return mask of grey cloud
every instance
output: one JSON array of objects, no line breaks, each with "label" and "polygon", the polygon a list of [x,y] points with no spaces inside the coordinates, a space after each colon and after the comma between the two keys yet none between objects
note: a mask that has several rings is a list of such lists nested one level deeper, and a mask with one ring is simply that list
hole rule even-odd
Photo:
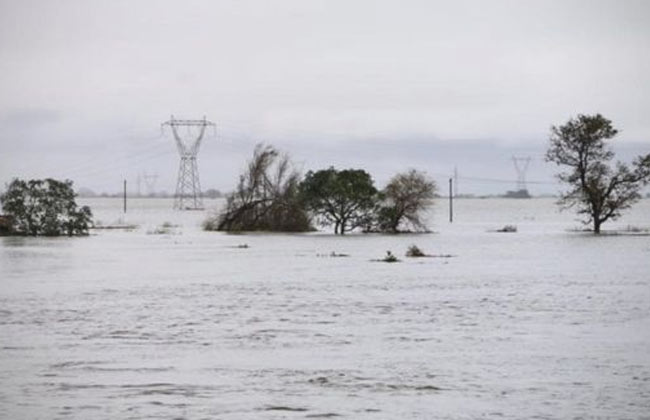
[{"label": "grey cloud", "polygon": [[[650,73],[650,3],[642,1],[407,1],[261,1],[109,1],[89,0],[0,2],[0,146],[3,150],[0,180],[23,174],[40,173],[46,157],[54,168],[83,166],[76,161],[90,159],[98,166],[125,160],[119,172],[126,176],[145,164],[169,174],[167,182],[173,184],[175,166],[173,153],[164,164],[138,160],[140,149],[174,150],[170,139],[151,140],[169,114],[191,118],[206,116],[219,124],[219,140],[206,144],[200,155],[207,184],[226,189],[258,140],[279,143],[311,166],[341,164],[373,167],[378,177],[386,177],[396,168],[431,164],[446,173],[454,164],[505,177],[512,149],[539,154],[551,124],[560,124],[576,113],[601,112],[621,128],[620,143],[650,142]],[[106,182],[106,172],[117,178],[123,176],[107,169],[100,176],[77,170],[88,184]]]}]

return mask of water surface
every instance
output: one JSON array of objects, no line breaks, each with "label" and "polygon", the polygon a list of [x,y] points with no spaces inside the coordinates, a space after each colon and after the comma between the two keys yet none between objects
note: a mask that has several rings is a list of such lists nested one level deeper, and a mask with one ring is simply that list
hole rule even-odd
[{"label": "water surface", "polygon": [[[558,214],[552,200],[457,200],[455,222],[448,224],[445,204],[441,202],[430,217],[433,235],[352,235],[341,238],[325,232],[300,235],[255,234],[235,235],[200,231],[205,212],[173,212],[167,200],[134,200],[123,216],[119,200],[103,199],[90,201],[97,218],[106,223],[134,223],[140,227],[131,231],[98,231],[86,238],[0,238],[0,418],[15,419],[213,418],[226,419],[323,418],[381,419],[566,418],[647,418],[650,411],[650,236],[595,236],[567,231],[580,226],[571,213]],[[644,200],[610,228],[650,225],[650,201]],[[408,259],[402,256],[411,243],[429,253],[454,257]],[[371,261],[384,256],[388,249],[403,260],[392,265]],[[516,224],[519,232],[508,234],[491,232],[507,224]],[[164,221],[176,225],[164,234],[153,233]],[[331,257],[332,251],[349,257]]]}]

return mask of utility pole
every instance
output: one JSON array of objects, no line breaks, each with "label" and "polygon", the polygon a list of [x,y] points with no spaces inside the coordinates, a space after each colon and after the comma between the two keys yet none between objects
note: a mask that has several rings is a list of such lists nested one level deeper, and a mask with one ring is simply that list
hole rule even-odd
[{"label": "utility pole", "polygon": [[449,178],[449,222],[453,224],[453,178]]},{"label": "utility pole", "polygon": [[[174,208],[184,210],[198,210],[203,208],[197,161],[197,156],[202,139],[208,126],[217,127],[213,122],[207,121],[205,117],[201,120],[178,120],[171,116],[170,120],[163,123],[162,126],[170,126],[173,134],[180,157],[181,158],[175,195]],[[193,127],[197,127],[199,131],[195,138],[184,141],[179,132],[180,126],[189,129]]]},{"label": "utility pole", "polygon": [[127,209],[127,180],[125,179],[123,183],[123,210],[126,215]]}]

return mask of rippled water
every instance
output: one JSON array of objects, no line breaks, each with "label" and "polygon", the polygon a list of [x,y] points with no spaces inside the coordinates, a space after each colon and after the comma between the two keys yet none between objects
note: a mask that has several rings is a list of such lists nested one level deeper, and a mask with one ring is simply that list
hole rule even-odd
[{"label": "rippled water", "polygon": [[[0,238],[0,419],[156,419],[161,418],[259,419],[344,417],[353,419],[594,418],[650,418],[650,236],[609,236],[601,237],[566,231],[578,226],[570,213],[558,215],[551,200],[457,200],[455,224],[448,225],[445,205],[441,202],[432,219],[433,235],[352,235],[343,238],[324,233],[301,235],[230,235],[200,231],[203,212],[171,212],[167,200],[134,200],[127,215],[121,217],[119,200],[92,200],[96,216],[107,224],[119,220],[141,226],[133,231],[99,231],[87,238]],[[650,201],[644,200],[613,227],[650,226]],[[402,256],[411,243],[430,253],[452,257],[409,259]],[[373,262],[389,249],[403,261],[392,264]],[[507,223],[518,225],[518,233],[490,233]],[[165,220],[178,225],[165,234],[153,233]],[[349,257],[331,257],[332,251]]]}]

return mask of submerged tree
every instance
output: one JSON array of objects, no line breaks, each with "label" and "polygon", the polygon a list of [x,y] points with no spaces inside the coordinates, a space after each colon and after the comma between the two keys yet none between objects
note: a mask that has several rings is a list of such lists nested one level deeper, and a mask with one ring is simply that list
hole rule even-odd
[{"label": "submerged tree", "polygon": [[372,178],[366,171],[351,169],[338,171],[332,167],[325,170],[309,171],[300,187],[302,197],[308,208],[321,217],[321,224],[333,224],[335,234],[344,234],[359,227],[364,227],[371,222],[377,199],[377,191],[373,184]]},{"label": "submerged tree", "polygon": [[204,226],[206,230],[233,231],[286,231],[297,232],[311,230],[311,223],[308,214],[299,198],[298,187],[300,183],[300,174],[292,168],[291,162],[287,155],[282,155],[273,147],[269,145],[258,144],[244,173],[240,175],[239,182],[234,192],[229,195],[224,209],[215,218],[207,220]]},{"label": "submerged tree", "polygon": [[78,208],[75,199],[75,194],[70,180],[60,181],[48,178],[43,180],[31,180],[27,181],[15,179],[9,184],[7,190],[0,198],[3,211],[12,218],[13,230],[16,234],[54,236],[65,235],[69,236],[87,234],[92,218],[92,213],[89,207],[85,206]]},{"label": "submerged tree", "polygon": [[619,217],[622,210],[627,209],[639,199],[642,186],[650,182],[650,154],[638,157],[631,168],[618,161],[614,167],[609,164],[615,155],[607,146],[605,142],[617,135],[617,130],[612,126],[611,121],[598,114],[593,116],[580,115],[561,126],[553,126],[551,130],[550,146],[546,154],[546,160],[567,167],[566,171],[559,174],[557,178],[571,188],[562,194],[559,203],[565,208],[576,207],[578,213],[586,216],[584,224],[592,224],[594,233],[600,234],[601,226],[605,221]]},{"label": "submerged tree", "polygon": [[398,233],[404,225],[407,230],[411,229],[420,231],[427,230],[421,214],[430,207],[436,191],[436,185],[434,181],[427,178],[425,174],[413,169],[407,172],[395,175],[390,181],[382,193],[383,203],[378,210],[377,219],[377,227],[379,231]]}]

